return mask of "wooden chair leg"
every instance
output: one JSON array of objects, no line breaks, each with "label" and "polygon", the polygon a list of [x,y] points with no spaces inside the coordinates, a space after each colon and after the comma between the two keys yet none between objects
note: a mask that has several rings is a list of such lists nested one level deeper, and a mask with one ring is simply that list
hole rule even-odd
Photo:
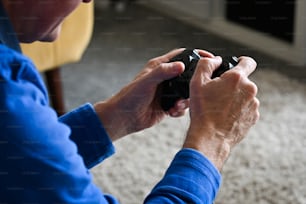
[{"label": "wooden chair leg", "polygon": [[58,115],[59,116],[65,113],[65,108],[64,104],[62,87],[60,71],[60,67],[57,67],[55,68],[45,72],[46,82],[48,87],[51,103],[53,107],[56,111]]}]

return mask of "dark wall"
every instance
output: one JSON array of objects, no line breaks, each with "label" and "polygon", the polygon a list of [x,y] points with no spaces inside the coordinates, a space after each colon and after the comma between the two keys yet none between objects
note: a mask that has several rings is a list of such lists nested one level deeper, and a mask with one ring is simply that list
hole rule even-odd
[{"label": "dark wall", "polygon": [[271,34],[273,36],[285,41],[293,42],[294,38],[294,20],[295,4],[295,0],[227,0],[226,11],[226,18],[231,21],[238,23],[265,33]]}]

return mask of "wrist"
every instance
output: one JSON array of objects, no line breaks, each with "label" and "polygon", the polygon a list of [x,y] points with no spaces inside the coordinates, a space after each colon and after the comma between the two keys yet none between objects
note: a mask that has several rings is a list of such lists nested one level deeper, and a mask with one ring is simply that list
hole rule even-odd
[{"label": "wrist", "polygon": [[94,108],[102,124],[109,136],[112,141],[114,141],[122,137],[127,134],[125,129],[126,125],[124,125],[123,119],[124,118],[119,115],[114,107],[112,107],[112,104],[106,101],[102,101],[95,104],[94,103]]},{"label": "wrist", "polygon": [[196,150],[200,152],[206,156],[216,167],[220,172],[224,164],[229,156],[231,151],[231,147],[222,136],[218,136],[216,132],[210,131],[206,131],[203,133],[200,131],[193,131],[189,130],[186,139],[184,143],[183,148],[191,148]]}]

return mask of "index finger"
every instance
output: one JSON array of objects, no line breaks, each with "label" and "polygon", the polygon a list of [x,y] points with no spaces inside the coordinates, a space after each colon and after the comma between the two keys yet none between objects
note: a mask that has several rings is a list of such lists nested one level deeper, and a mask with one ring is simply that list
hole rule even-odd
[{"label": "index finger", "polygon": [[255,60],[253,58],[245,56],[241,56],[240,58],[239,56],[239,61],[237,65],[234,67],[233,71],[237,71],[242,74],[248,77],[250,74],[254,72],[257,66],[257,64]]},{"label": "index finger", "polygon": [[179,49],[175,49],[161,56],[157,57],[151,60],[159,61],[157,62],[161,63],[166,63],[170,61],[171,59],[185,50],[185,48],[177,48]]}]

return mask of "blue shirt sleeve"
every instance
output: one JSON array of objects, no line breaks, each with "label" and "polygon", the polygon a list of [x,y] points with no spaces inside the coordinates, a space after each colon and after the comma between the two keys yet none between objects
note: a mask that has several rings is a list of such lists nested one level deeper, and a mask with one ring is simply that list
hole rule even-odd
[{"label": "blue shirt sleeve", "polygon": [[85,165],[90,168],[101,162],[108,157],[112,155],[115,151],[114,147],[112,143],[93,108],[91,104],[88,103],[70,112],[59,118],[60,121],[68,125],[71,129],[71,134],[70,138],[75,142],[78,148],[78,152],[83,158]]},{"label": "blue shirt sleeve", "polygon": [[221,176],[219,172],[209,160],[203,155],[197,151],[192,149],[183,149],[177,153],[175,157],[167,171],[163,179],[156,185],[152,191],[147,197],[144,203],[148,204],[163,203],[161,204],[167,203],[184,204],[188,203],[205,204],[212,204],[215,198],[220,186],[221,182]]}]

